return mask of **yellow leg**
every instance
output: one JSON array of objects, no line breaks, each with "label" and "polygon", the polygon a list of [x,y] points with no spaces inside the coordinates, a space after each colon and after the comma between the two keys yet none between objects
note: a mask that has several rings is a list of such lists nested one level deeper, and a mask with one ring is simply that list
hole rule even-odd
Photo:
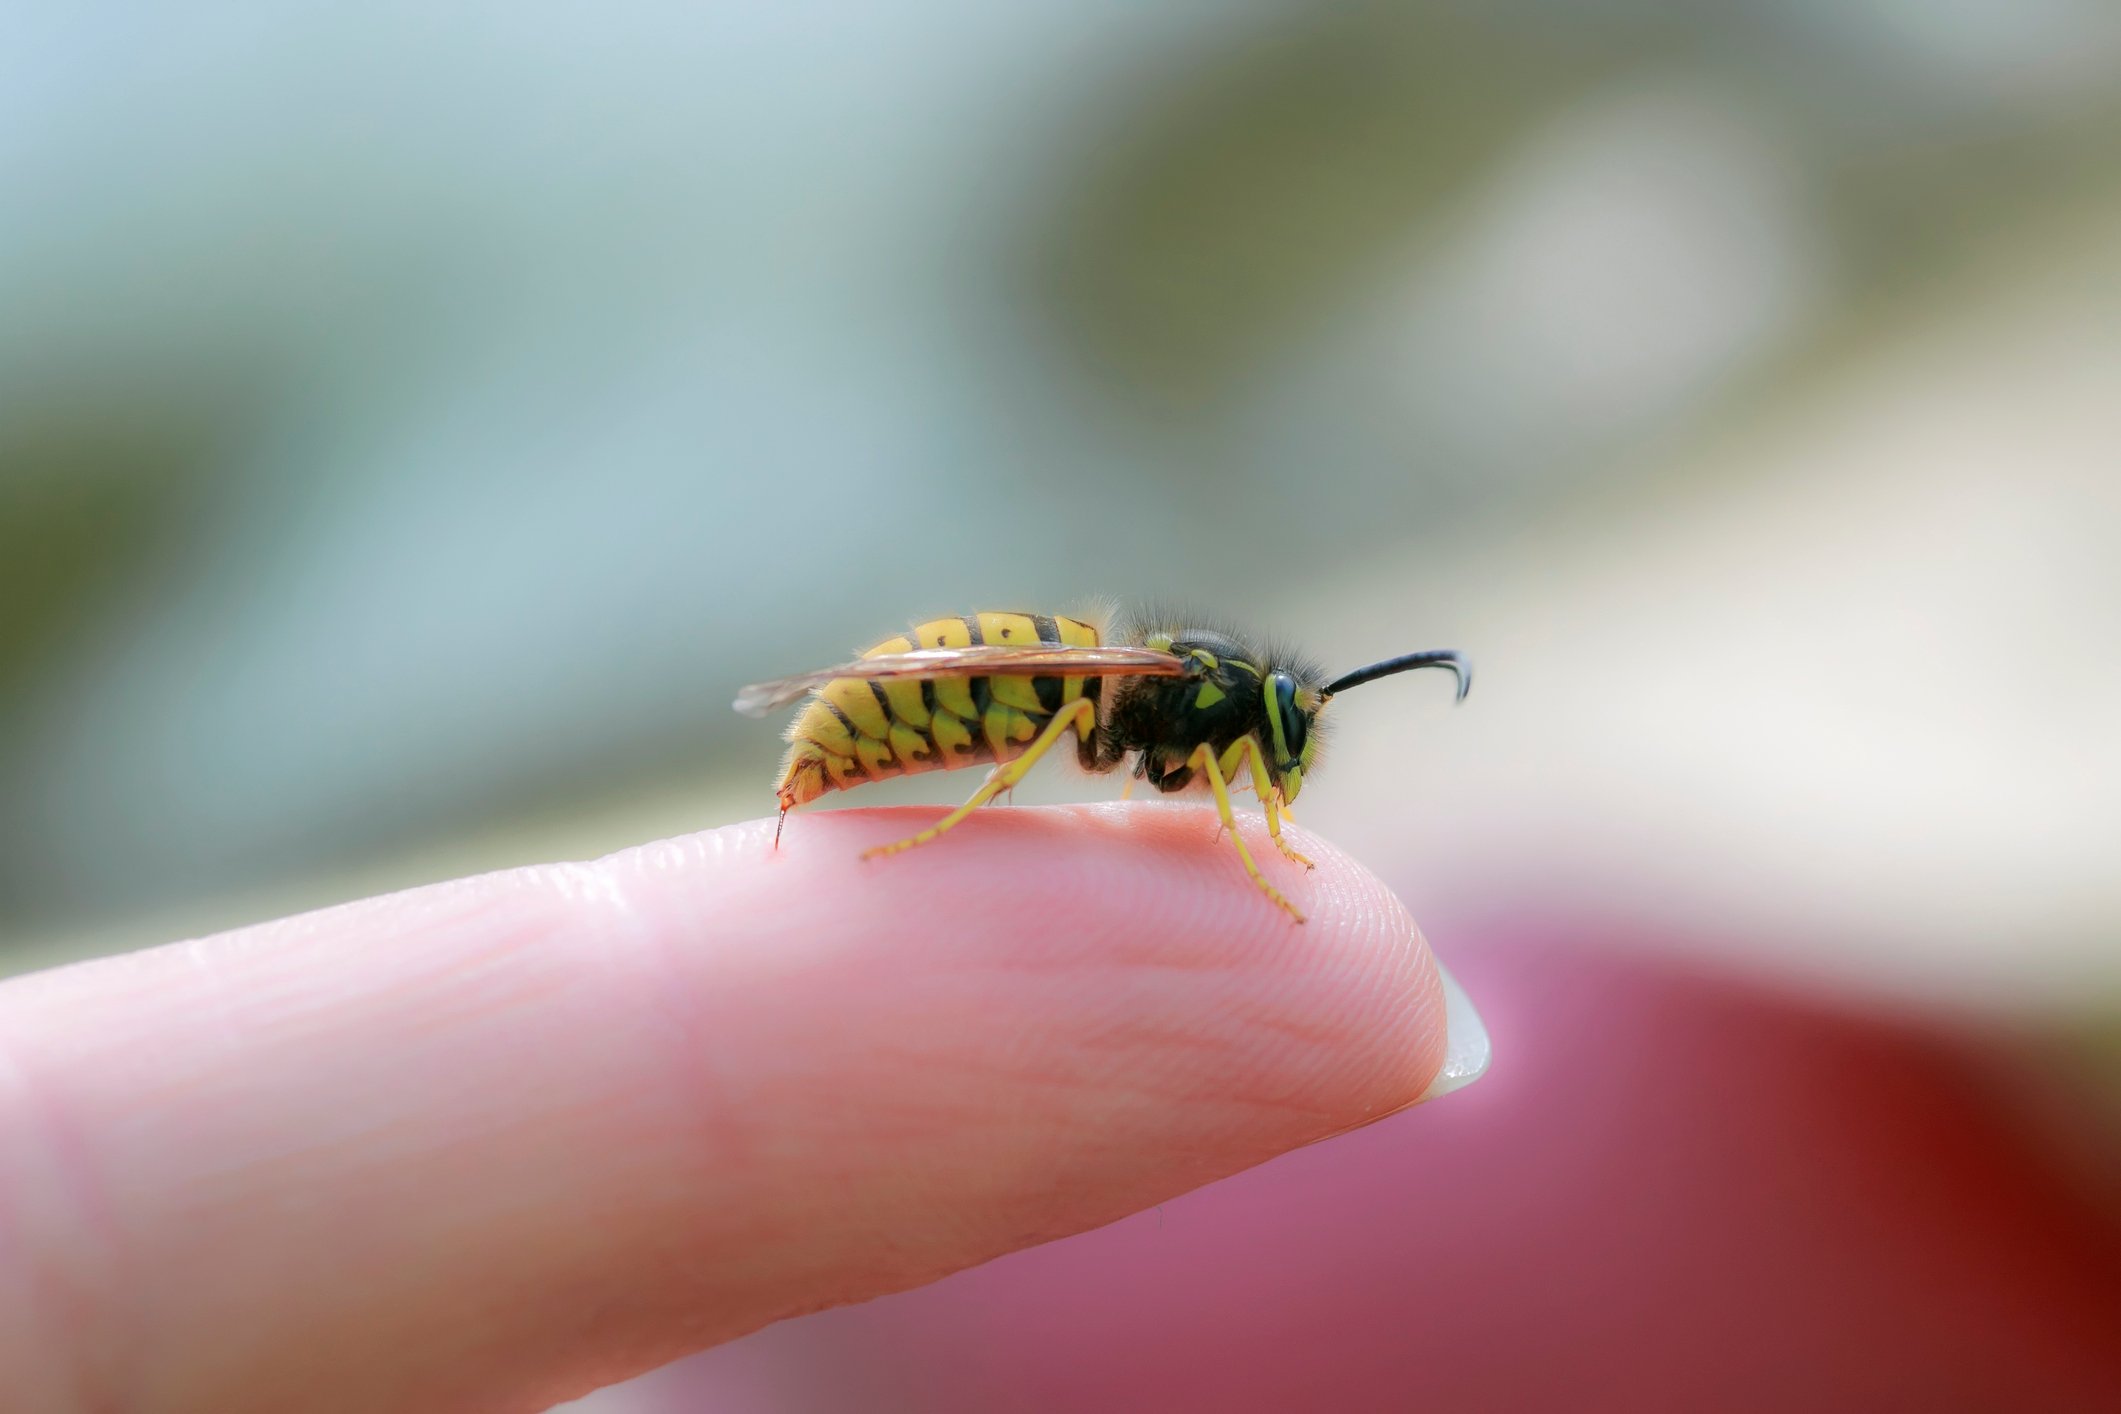
[{"label": "yellow leg", "polygon": [[1130,773],[1123,782],[1122,801],[1128,800],[1131,796],[1135,781],[1134,777]]},{"label": "yellow leg", "polygon": [[[1216,761],[1227,789],[1234,794],[1245,788],[1236,783],[1237,771],[1243,755],[1243,740],[1230,746]],[[1221,838],[1223,827],[1219,823],[1216,835],[1217,842]],[[1233,815],[1229,828],[1234,837],[1236,831]]]},{"label": "yellow leg", "polygon": [[1285,842],[1281,832],[1281,814],[1287,810],[1280,800],[1278,791],[1267,771],[1263,750],[1255,736],[1248,735],[1235,744],[1225,756],[1223,766],[1226,776],[1234,773],[1235,762],[1232,758],[1241,755],[1245,758],[1256,795],[1262,803],[1268,831],[1273,842],[1285,857],[1309,870],[1315,867],[1312,862]]},{"label": "yellow leg", "polygon": [[962,805],[929,828],[903,840],[864,851],[862,858],[882,857],[930,842],[958,824],[971,813],[997,796],[1012,789],[1045,753],[1079,725],[1094,722],[1095,706],[1088,698],[1078,698],[1061,709],[1041,733],[1019,757],[994,771],[983,785]]},{"label": "yellow leg", "polygon": [[1257,866],[1237,829],[1224,773],[1212,748],[1204,743],[1195,750],[1188,764],[1207,779],[1214,795],[1221,824],[1228,832],[1246,872],[1253,881],[1274,903],[1285,911],[1299,924],[1305,922],[1304,917],[1283,894],[1268,882]]}]

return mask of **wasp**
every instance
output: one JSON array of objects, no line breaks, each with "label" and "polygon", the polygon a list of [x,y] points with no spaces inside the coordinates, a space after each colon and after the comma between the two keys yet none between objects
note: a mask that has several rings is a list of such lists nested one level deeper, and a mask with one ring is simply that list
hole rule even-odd
[{"label": "wasp", "polygon": [[1449,667],[1461,702],[1470,688],[1471,666],[1464,654],[1448,650],[1408,652],[1326,680],[1316,666],[1282,649],[1254,647],[1227,630],[1168,626],[1150,618],[1132,622],[1108,641],[1100,625],[1078,618],[1009,612],[981,612],[931,620],[875,645],[851,663],[744,688],[733,705],[751,717],[809,698],[784,735],[789,745],[779,773],[776,848],[789,811],[822,795],[899,775],[992,763],[991,774],[963,805],[916,835],[866,851],[863,858],[889,855],[931,842],[1022,780],[1039,759],[1072,737],[1077,763],[1090,772],[1107,773],[1133,758],[1132,775],[1166,794],[1205,781],[1246,873],[1270,900],[1300,924],[1304,917],[1261,871],[1236,827],[1230,791],[1242,768],[1262,806],[1269,840],[1293,863],[1312,865],[1282,838],[1281,820],[1318,758],[1321,712],[1332,698],[1350,688],[1414,669]]}]

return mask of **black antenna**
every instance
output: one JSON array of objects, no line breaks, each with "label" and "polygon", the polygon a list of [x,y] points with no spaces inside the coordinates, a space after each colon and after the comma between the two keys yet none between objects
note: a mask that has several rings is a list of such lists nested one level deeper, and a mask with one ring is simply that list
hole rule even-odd
[{"label": "black antenna", "polygon": [[1449,667],[1457,680],[1456,700],[1462,701],[1470,689],[1472,669],[1470,661],[1465,655],[1454,650],[1431,650],[1402,655],[1346,673],[1322,689],[1322,696],[1328,698],[1347,689],[1386,677],[1417,669],[1431,667]]}]

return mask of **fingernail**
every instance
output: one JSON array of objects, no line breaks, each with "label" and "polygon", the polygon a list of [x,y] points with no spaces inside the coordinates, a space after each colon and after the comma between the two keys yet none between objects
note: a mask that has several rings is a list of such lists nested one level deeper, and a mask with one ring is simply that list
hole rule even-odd
[{"label": "fingernail", "polygon": [[1421,1099],[1425,1102],[1470,1085],[1485,1073],[1490,1059],[1490,1039],[1486,1028],[1465,991],[1439,961],[1437,965],[1445,1004],[1446,1048],[1443,1064]]}]

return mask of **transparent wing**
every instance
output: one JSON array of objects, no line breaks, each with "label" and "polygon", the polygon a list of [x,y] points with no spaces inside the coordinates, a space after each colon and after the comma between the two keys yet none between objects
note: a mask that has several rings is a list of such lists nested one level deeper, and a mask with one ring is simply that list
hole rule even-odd
[{"label": "transparent wing", "polygon": [[760,716],[793,703],[815,688],[842,677],[869,680],[965,678],[1001,675],[1122,676],[1184,676],[1187,670],[1184,659],[1150,648],[1122,645],[1087,646],[985,645],[921,650],[858,659],[842,665],[745,687],[739,692],[733,707],[745,715]]}]

